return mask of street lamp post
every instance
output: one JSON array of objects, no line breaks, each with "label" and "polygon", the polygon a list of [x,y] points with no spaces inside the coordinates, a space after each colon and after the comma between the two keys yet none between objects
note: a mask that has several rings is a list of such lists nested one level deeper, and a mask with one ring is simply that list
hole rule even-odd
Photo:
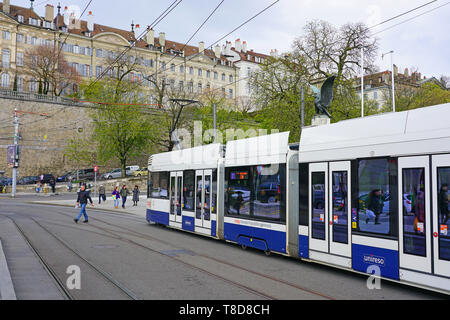
[{"label": "street lamp post", "polygon": [[391,59],[392,77],[392,98],[393,112],[396,112],[395,94],[395,77],[394,70],[393,55],[394,51],[392,50],[382,55],[382,59],[384,59],[384,56],[389,54],[391,55]]}]

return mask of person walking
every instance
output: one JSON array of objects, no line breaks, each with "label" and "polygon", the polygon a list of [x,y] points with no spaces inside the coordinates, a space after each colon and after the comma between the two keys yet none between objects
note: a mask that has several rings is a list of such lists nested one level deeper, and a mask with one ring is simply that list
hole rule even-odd
[{"label": "person walking", "polygon": [[127,197],[131,194],[129,190],[128,190],[126,185],[123,185],[123,186],[120,192],[120,195],[122,199],[122,208],[125,209],[126,209],[125,206],[127,199]]},{"label": "person walking", "polygon": [[106,203],[106,190],[104,186],[102,185],[100,185],[99,190],[99,204],[101,204],[102,200]]},{"label": "person walking", "polygon": [[69,179],[67,188],[69,192],[72,192],[73,187],[72,182],[72,181],[73,180]]},{"label": "person walking", "polygon": [[114,208],[117,209],[118,209],[120,200],[120,196],[119,187],[116,186],[113,192],[112,191],[112,195],[114,202]]},{"label": "person walking", "polygon": [[77,218],[73,220],[76,222],[74,223],[78,223],[82,216],[83,214],[85,221],[84,219],[84,223],[88,223],[89,219],[86,211],[86,207],[89,199],[91,206],[94,206],[93,202],[90,196],[90,193],[86,191],[86,187],[82,184],[77,200],[77,207],[80,206],[81,208],[80,212]]},{"label": "person walking", "polygon": [[54,179],[51,179],[50,184],[51,190],[52,188],[52,193],[54,194],[55,192],[56,184]]},{"label": "person walking", "polygon": [[136,185],[133,191],[133,206],[138,206],[138,205],[140,194],[139,186]]},{"label": "person walking", "polygon": [[376,218],[375,219],[375,225],[380,225],[379,218],[382,212],[383,207],[383,203],[382,190],[380,189],[374,189],[369,195],[367,199],[367,211],[366,225],[369,221],[371,216]]}]

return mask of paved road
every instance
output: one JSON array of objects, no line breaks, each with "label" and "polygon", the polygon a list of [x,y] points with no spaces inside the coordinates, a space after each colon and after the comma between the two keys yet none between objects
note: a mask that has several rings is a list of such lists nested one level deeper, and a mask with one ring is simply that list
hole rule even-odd
[{"label": "paved road", "polygon": [[[201,300],[316,299],[438,299],[442,296],[383,281],[381,290],[367,290],[365,277],[323,266],[302,262],[279,256],[268,257],[257,251],[244,251],[235,245],[147,224],[142,217],[98,211],[90,211],[90,224],[74,224],[75,209],[68,208],[26,204],[34,197],[28,196],[14,200],[0,199],[0,225],[7,221],[16,228],[16,238],[20,229],[57,279],[53,281],[41,264],[33,264],[33,269],[23,270],[23,265],[14,261],[13,238],[1,239],[6,245],[5,252],[16,289],[18,299],[125,299],[186,299]],[[68,277],[67,268],[73,264],[81,268],[81,290],[70,290],[65,293],[57,283],[66,284]],[[30,281],[28,286],[23,275],[26,271],[37,276],[41,281]],[[46,296],[39,295],[39,290],[46,290]]]}]

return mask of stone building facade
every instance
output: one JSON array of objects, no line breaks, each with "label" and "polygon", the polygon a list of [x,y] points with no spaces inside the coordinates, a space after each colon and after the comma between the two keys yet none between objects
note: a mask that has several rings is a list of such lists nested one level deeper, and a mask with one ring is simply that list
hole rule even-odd
[{"label": "stone building facade", "polygon": [[137,74],[130,74],[130,79],[139,81],[147,88],[151,95],[152,84],[145,77],[158,77],[158,81],[165,81],[173,87],[199,93],[205,90],[217,90],[228,98],[235,98],[240,95],[238,81],[240,71],[226,57],[218,44],[213,50],[205,48],[204,42],[200,42],[196,47],[168,40],[163,31],[156,37],[154,30],[149,30],[145,38],[137,40],[138,36],[145,30],[138,25],[132,25],[131,30],[124,30],[95,23],[93,13],[89,12],[86,21],[73,19],[66,8],[55,8],[51,5],[45,6],[45,15],[41,16],[32,9],[12,5],[9,0],[4,0],[0,5],[0,43],[2,58],[0,87],[12,89],[15,80],[18,91],[37,92],[38,88],[37,80],[27,76],[24,67],[24,62],[27,57],[27,50],[38,45],[61,46],[67,61],[79,74],[85,80],[93,79],[100,76],[107,68],[109,59],[114,58],[132,43],[136,42],[134,48],[127,53],[129,57],[137,60],[143,70]]}]

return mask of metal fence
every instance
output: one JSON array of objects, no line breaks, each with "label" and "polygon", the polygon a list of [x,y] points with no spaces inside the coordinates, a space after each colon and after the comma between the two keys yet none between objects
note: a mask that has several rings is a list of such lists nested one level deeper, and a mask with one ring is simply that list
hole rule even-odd
[{"label": "metal fence", "polygon": [[47,103],[74,106],[81,106],[85,104],[80,103],[70,98],[46,95],[28,92],[16,91],[11,90],[2,88],[0,88],[0,98],[12,99],[16,100],[27,101]]}]

